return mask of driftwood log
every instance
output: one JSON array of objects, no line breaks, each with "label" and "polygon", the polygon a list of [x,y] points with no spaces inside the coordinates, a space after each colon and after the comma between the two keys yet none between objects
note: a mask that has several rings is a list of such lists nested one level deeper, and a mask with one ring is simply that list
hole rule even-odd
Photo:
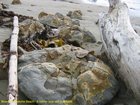
[{"label": "driftwood log", "polygon": [[100,16],[99,23],[101,34],[102,39],[105,52],[111,64],[115,71],[118,71],[119,74],[122,79],[126,84],[133,92],[136,99],[139,104],[137,105],[140,105],[140,37],[134,30],[131,25],[128,13],[128,9],[127,5],[119,0],[109,0],[109,3],[110,5],[108,14],[103,14]]},{"label": "driftwood log", "polygon": [[10,54],[9,69],[9,80],[8,93],[8,97],[9,105],[17,105],[18,88],[18,84],[17,73],[17,57],[18,53],[17,52],[18,36],[19,30],[18,21],[18,17],[16,16],[14,17],[14,21],[13,23],[14,27],[11,37],[10,50]]}]

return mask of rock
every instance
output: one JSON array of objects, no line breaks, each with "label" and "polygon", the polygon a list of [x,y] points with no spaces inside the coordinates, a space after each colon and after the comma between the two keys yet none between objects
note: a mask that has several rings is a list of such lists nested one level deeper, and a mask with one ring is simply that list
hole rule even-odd
[{"label": "rock", "polygon": [[1,3],[3,9],[8,9],[10,7],[6,4]]},{"label": "rock", "polygon": [[55,17],[56,15],[59,19],[63,20],[65,17],[64,18],[63,14],[57,12],[56,14],[55,12]]},{"label": "rock", "polygon": [[[99,60],[88,61],[86,56],[88,56],[88,51],[80,48],[81,47],[76,47],[67,45],[63,45],[65,46],[54,48],[48,48],[40,50],[33,51],[22,55],[19,59],[19,70],[18,74],[19,80],[19,86],[22,92],[29,98],[33,100],[71,100],[74,102],[70,104],[77,105],[102,105],[106,103],[111,100],[116,93],[119,87],[118,88],[118,83],[114,77],[112,72],[110,68],[101,61]],[[64,103],[59,103],[56,105],[64,105]],[[41,103],[38,105],[44,105],[47,103]],[[55,105],[53,102],[51,105]],[[50,105],[50,103],[46,104]]]},{"label": "rock", "polygon": [[81,26],[80,25],[80,21],[78,20],[72,20],[72,24],[75,25]]},{"label": "rock", "polygon": [[[38,63],[36,64],[31,64],[26,66],[22,68],[21,69],[19,73],[19,84],[20,88],[24,93],[27,96],[31,99],[34,100],[41,100],[50,101],[65,100],[70,98],[71,96],[72,98],[72,89],[71,80],[69,78],[63,77],[57,77],[51,76],[52,74],[53,73],[49,71],[54,70],[52,71],[57,72],[58,68],[52,64],[44,63]],[[55,103],[48,103],[44,102],[46,103],[40,103],[40,105],[55,105]],[[63,105],[63,103],[59,103],[58,105]],[[37,91],[39,92],[36,92]]]},{"label": "rock", "polygon": [[83,33],[79,31],[74,31],[72,32],[71,33],[71,38],[67,40],[71,43],[71,44],[75,46],[79,46],[80,48],[80,46],[83,42]]},{"label": "rock", "polygon": [[113,76],[112,78],[112,73],[110,69],[107,66],[100,62],[101,63],[97,62],[94,62],[94,63],[90,61],[91,62],[88,62],[86,69],[88,70],[86,71],[80,75],[78,77],[77,81],[79,92],[78,94],[81,96],[77,96],[82,98],[80,99],[85,99],[83,103],[87,103],[85,104],[79,104],[82,105],[103,105],[111,99],[112,99],[118,89],[117,82]]},{"label": "rock", "polygon": [[63,26],[72,26],[73,24],[72,19],[69,17],[64,17],[63,22]]},{"label": "rock", "polygon": [[9,8],[7,4],[2,4],[4,3],[0,2],[0,10],[4,9],[8,9]]},{"label": "rock", "polygon": [[71,30],[75,31],[79,31],[82,32],[83,30],[79,27],[81,26],[76,25],[72,25],[71,28]]},{"label": "rock", "polygon": [[77,10],[73,11],[69,11],[67,15],[68,16],[73,19],[80,19],[81,20],[82,18],[82,14],[81,10]]},{"label": "rock", "polygon": [[86,42],[95,43],[96,41],[96,39],[93,34],[89,31],[84,30],[83,33],[84,34],[83,41]]},{"label": "rock", "polygon": [[4,4],[0,2],[0,9],[8,9],[10,7],[6,4]]},{"label": "rock", "polygon": [[[79,46],[91,52],[95,52],[98,54],[99,54],[100,50],[100,46],[102,46],[96,43],[96,39],[92,33],[90,31],[86,30],[82,30],[83,36],[83,43],[81,43],[81,46]],[[96,53],[94,53],[94,54],[95,54]]]},{"label": "rock", "polygon": [[52,27],[56,27],[56,28],[62,25],[62,20],[58,18],[58,17],[54,15],[49,14],[46,16],[40,17],[39,20],[42,24],[47,25]]},{"label": "rock", "polygon": [[38,16],[38,20],[39,19],[43,17],[48,15],[48,14],[44,12],[40,12]]},{"label": "rock", "polygon": [[92,44],[96,42],[96,40],[94,36],[91,32],[81,29],[78,25],[72,25],[71,27],[69,26],[62,26],[58,28],[59,32],[59,35],[69,43],[67,44],[71,44],[75,46],[79,47],[83,46],[83,43],[85,46],[85,43],[92,43]]},{"label": "rock", "polygon": [[39,23],[41,22],[31,20],[29,19],[26,20],[21,23],[20,23],[19,27],[20,33],[19,32],[20,38],[34,37],[32,36],[36,34],[36,33],[40,33],[46,28],[42,25],[44,24]]},{"label": "rock", "polygon": [[58,28],[59,32],[59,34],[62,38],[66,39],[70,37],[71,29],[71,27],[67,27],[69,26],[65,27],[67,26],[62,26]]},{"label": "rock", "polygon": [[19,0],[13,0],[12,3],[12,4],[16,5],[17,4],[21,4],[21,1]]}]

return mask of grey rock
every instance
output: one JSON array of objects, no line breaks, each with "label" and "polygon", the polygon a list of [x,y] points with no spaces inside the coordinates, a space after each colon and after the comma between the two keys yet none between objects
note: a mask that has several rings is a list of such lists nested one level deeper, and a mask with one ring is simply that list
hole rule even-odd
[{"label": "grey rock", "polygon": [[[23,91],[25,95],[29,97],[30,99],[35,100],[43,100],[50,101],[50,100],[54,101],[61,100],[65,100],[72,96],[72,92],[71,79],[64,77],[59,77],[57,78],[50,75],[53,74],[49,72],[52,70],[55,71],[56,73],[58,68],[56,67],[52,64],[51,65],[47,63],[37,63],[35,64],[31,64],[26,66],[22,68],[21,69],[19,73],[19,84],[21,91]],[[51,103],[39,103],[42,105],[55,105],[55,103],[49,104]],[[60,103],[57,105],[64,105],[64,103]]]}]

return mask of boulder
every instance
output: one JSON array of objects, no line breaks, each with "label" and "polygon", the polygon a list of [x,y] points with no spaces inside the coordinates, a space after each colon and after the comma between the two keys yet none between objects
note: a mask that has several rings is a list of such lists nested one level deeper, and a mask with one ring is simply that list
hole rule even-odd
[{"label": "boulder", "polygon": [[[19,59],[19,73],[18,71],[19,79],[19,86],[22,92],[29,98],[33,100],[48,100],[44,103],[37,103],[40,105],[55,105],[56,101],[60,100],[61,102],[57,103],[57,105],[62,105],[67,104],[61,101],[62,100],[72,100],[72,105],[102,105],[106,103],[111,100],[116,93],[119,87],[118,83],[113,74],[110,68],[101,61],[94,57],[93,56],[94,60],[92,60],[86,59],[91,56],[89,56],[88,51],[78,47],[74,47],[69,45],[63,45],[65,46],[54,48],[48,48],[40,50],[37,50],[23,54]],[[53,103],[49,103],[48,104],[49,100],[53,100]]]},{"label": "boulder", "polygon": [[[69,78],[65,77],[61,77],[57,76],[59,72],[58,70],[60,70],[52,63],[35,63],[37,64],[32,64],[22,67],[19,73],[19,84],[20,88],[24,93],[27,96],[31,99],[34,100],[45,100],[46,102],[40,104],[43,105],[55,105],[55,103],[49,103],[49,101],[55,100],[55,101],[59,100],[63,100],[70,99],[72,96],[72,87],[71,80]],[[58,105],[63,105],[63,103],[59,103]],[[54,74],[55,72],[55,76]]]},{"label": "boulder", "polygon": [[86,42],[87,44],[90,43],[92,43],[92,44],[96,42],[96,40],[94,36],[90,31],[83,29],[79,28],[81,27],[77,25],[74,25],[70,26],[62,26],[58,28],[59,31],[59,35],[68,42],[68,43],[73,45],[76,46],[80,47],[84,45],[84,47]]},{"label": "boulder", "polygon": [[20,34],[19,32],[20,38],[25,38],[32,37],[37,33],[41,33],[44,29],[45,31],[45,26],[44,28],[43,24],[40,23],[40,22],[29,19],[28,19],[24,21],[19,24],[19,26]]}]

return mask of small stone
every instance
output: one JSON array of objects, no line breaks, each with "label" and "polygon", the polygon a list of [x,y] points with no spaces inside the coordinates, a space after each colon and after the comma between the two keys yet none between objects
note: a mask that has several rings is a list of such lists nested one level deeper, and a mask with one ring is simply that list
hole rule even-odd
[{"label": "small stone", "polygon": [[0,2],[0,9],[8,9],[9,8],[7,4],[4,4]]},{"label": "small stone", "polygon": [[87,61],[91,61],[94,62],[98,59],[96,57],[90,54],[89,53],[86,57]]},{"label": "small stone", "polygon": [[13,5],[20,4],[21,4],[21,1],[19,0],[13,0],[12,3]]},{"label": "small stone", "polygon": [[73,19],[80,19],[81,20],[82,18],[82,14],[81,10],[77,10],[73,11],[69,11],[67,15],[68,16]]}]

